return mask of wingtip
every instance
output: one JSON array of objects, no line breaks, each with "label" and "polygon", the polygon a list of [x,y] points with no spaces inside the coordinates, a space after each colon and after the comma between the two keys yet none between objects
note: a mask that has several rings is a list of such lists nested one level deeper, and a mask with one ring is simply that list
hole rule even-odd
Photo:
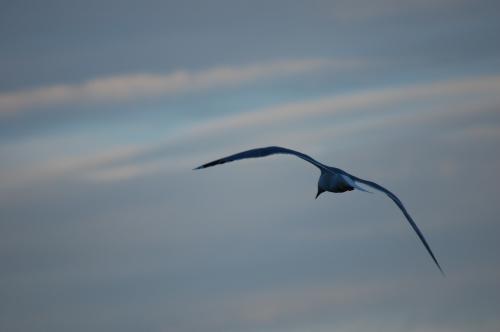
[{"label": "wingtip", "polygon": [[198,170],[204,168],[203,165],[202,166],[198,166],[198,167],[191,169],[194,170]]},{"label": "wingtip", "polygon": [[439,263],[433,254],[432,252],[431,256],[435,264],[439,270],[442,276],[445,277],[446,277],[446,275],[444,271]]},{"label": "wingtip", "polygon": [[446,274],[445,273],[439,264],[438,263],[438,268],[442,276],[442,277],[446,277]]}]

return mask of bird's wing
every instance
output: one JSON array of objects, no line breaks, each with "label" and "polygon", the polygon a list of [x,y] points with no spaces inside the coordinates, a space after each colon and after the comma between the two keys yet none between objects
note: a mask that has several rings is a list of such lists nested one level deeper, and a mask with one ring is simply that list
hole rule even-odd
[{"label": "bird's wing", "polygon": [[323,171],[332,172],[328,167],[320,163],[307,155],[300,152],[285,148],[276,146],[272,146],[270,147],[258,148],[245,151],[222,158],[216,160],[205,164],[200,166],[194,169],[201,169],[242,159],[264,157],[275,154],[289,154],[294,155],[314,165]]},{"label": "bird's wing", "polygon": [[434,255],[431,249],[424,236],[412,218],[409,214],[404,206],[397,196],[391,192],[387,189],[373,182],[352,176],[352,177],[355,182],[359,182],[369,186],[380,191],[384,193],[393,200],[403,213],[411,226],[416,233],[437,266],[442,274],[445,275],[440,265]]}]

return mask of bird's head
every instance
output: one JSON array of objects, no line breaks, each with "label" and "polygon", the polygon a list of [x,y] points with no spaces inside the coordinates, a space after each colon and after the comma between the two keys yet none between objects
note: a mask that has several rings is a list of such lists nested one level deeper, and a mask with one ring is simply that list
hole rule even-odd
[{"label": "bird's head", "polygon": [[323,193],[324,192],[326,191],[323,189],[318,185],[318,189],[315,199],[317,199],[319,195]]}]

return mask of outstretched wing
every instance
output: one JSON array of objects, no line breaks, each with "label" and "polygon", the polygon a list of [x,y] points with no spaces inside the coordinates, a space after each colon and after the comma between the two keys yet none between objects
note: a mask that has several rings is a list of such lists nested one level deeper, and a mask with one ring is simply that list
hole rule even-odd
[{"label": "outstretched wing", "polygon": [[194,169],[200,169],[210,167],[221,164],[238,160],[250,158],[257,158],[264,157],[275,154],[287,154],[294,155],[314,165],[323,171],[332,172],[329,168],[315,160],[309,156],[297,151],[281,147],[275,146],[270,147],[258,148],[245,151],[235,154],[207,163]]},{"label": "outstretched wing", "polygon": [[391,192],[387,189],[381,186],[376,183],[366,180],[365,180],[352,176],[352,177],[355,182],[359,182],[369,186],[380,191],[384,193],[393,200],[403,213],[411,226],[416,233],[437,266],[442,274],[445,275],[441,267],[431,249],[424,236],[414,221],[411,217],[402,203],[396,195]]}]

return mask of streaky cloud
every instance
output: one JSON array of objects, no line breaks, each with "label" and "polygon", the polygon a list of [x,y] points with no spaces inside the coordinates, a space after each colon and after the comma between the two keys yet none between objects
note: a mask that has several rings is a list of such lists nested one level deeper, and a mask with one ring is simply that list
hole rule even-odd
[{"label": "streaky cloud", "polygon": [[278,122],[285,118],[289,121],[325,114],[329,114],[367,110],[367,112],[376,107],[425,99],[448,98],[466,95],[473,96],[484,95],[484,99],[493,99],[497,101],[500,93],[500,76],[479,76],[447,81],[424,83],[399,87],[392,87],[362,91],[356,91],[352,93],[330,96],[303,101],[277,105],[266,108],[228,116],[208,121],[196,126],[190,130],[194,135],[201,136],[219,133],[223,130],[233,130],[245,127],[254,126],[270,125]]},{"label": "streaky cloud", "polygon": [[[216,151],[200,151],[180,154],[171,152],[177,147],[201,140],[218,140],[217,151],[223,152],[242,148],[242,143],[247,145],[287,144],[299,149],[312,149],[308,143],[320,141],[334,137],[351,135],[376,127],[400,126],[407,122],[426,121],[434,121],[452,114],[466,115],[478,109],[490,109],[500,104],[500,76],[481,76],[440,82],[426,83],[393,88],[373,89],[297,102],[282,104],[228,116],[190,125],[168,139],[151,144],[123,147],[97,152],[93,155],[77,156],[60,156],[42,163],[35,169],[16,170],[16,176],[10,178],[9,183],[20,183],[41,178],[47,179],[65,174],[74,174],[79,178],[100,182],[122,181],[144,175],[161,172],[175,172],[185,169],[191,169],[194,163]],[[316,126],[312,128],[302,126],[298,128],[292,124],[305,119],[310,120],[324,116],[348,114],[355,112],[356,118],[340,125]],[[245,138],[240,129],[254,129],[263,127],[271,129],[257,138]],[[398,117],[381,116],[377,109],[402,104]],[[403,106],[418,101],[437,102],[441,98],[445,101],[446,108],[438,103],[408,110]],[[240,142],[236,143],[230,140],[219,138],[231,136],[235,131],[239,132]],[[274,128],[285,120],[292,125],[285,128]],[[378,114],[378,118],[372,118],[370,114]],[[462,98],[467,98],[471,103],[465,103]],[[316,147],[314,151],[319,152],[320,147]],[[477,107],[469,109],[470,104]]]},{"label": "streaky cloud", "polygon": [[121,102],[156,96],[171,95],[209,89],[220,88],[242,84],[248,82],[302,74],[330,68],[334,70],[344,70],[361,65],[361,61],[337,59],[315,58],[313,59],[288,59],[256,63],[247,65],[219,66],[198,71],[179,70],[168,74],[153,74],[145,73],[129,74],[93,79],[80,84],[72,84],[45,86],[29,90],[24,90],[0,94],[0,116],[12,114],[31,109],[62,104],[108,102]]},{"label": "streaky cloud", "polygon": [[[172,147],[182,144],[188,144],[194,140],[216,139],[222,136],[226,137],[236,130],[268,126],[272,128],[271,133],[252,139],[252,143],[264,145],[273,142],[277,144],[292,144],[295,148],[309,147],[306,142],[316,142],[342,135],[350,135],[375,127],[386,127],[402,125],[407,122],[426,121],[435,121],[450,114],[465,115],[471,112],[470,105],[474,105],[474,109],[489,109],[500,103],[500,77],[492,76],[461,79],[400,87],[361,91],[343,95],[326,97],[294,103],[288,103],[215,119],[204,123],[191,125],[178,135],[153,146],[145,146],[130,158],[126,156],[110,167],[105,165],[99,170],[90,170],[91,179],[103,181],[123,180],[151,172],[179,170],[183,168],[190,168],[189,162],[197,159],[195,154],[172,157],[169,152],[169,157],[162,163],[146,161],[140,162],[145,156],[148,160],[152,155],[161,158]],[[360,117],[338,126],[332,131],[331,126],[299,129],[292,126],[293,130],[279,129],[273,127],[285,120],[294,122],[327,115],[355,112],[367,115],[374,113],[373,109],[390,105],[402,105],[419,100],[436,101],[436,97],[446,99],[446,106],[433,106],[421,107],[409,111],[405,110],[397,117],[381,117],[377,119]],[[236,144],[230,140],[225,140],[223,144],[218,146],[218,150],[228,151],[241,148],[241,144]],[[465,96],[471,100],[471,104],[460,101]],[[202,154],[209,155],[210,151],[203,151]]]}]

